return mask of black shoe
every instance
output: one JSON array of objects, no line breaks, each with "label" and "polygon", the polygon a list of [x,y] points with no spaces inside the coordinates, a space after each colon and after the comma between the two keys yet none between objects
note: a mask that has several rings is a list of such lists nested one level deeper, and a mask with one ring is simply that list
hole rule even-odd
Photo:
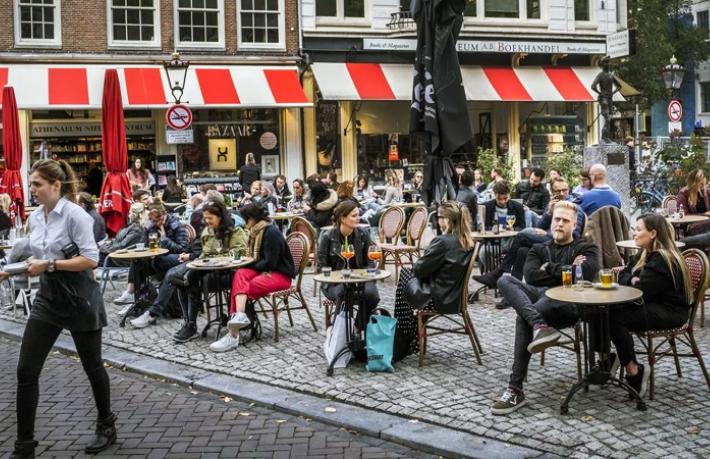
[{"label": "black shoe", "polygon": [[37,441],[15,441],[14,449],[10,457],[12,459],[31,459],[35,458],[35,449],[38,443]]},{"label": "black shoe", "polygon": [[481,275],[474,275],[473,278],[475,281],[480,283],[489,288],[494,289],[497,285],[497,281],[500,276],[496,271],[492,271]]},{"label": "black shoe", "polygon": [[504,297],[500,297],[495,299],[495,308],[501,310],[511,307],[511,305],[506,301]]},{"label": "black shoe", "polygon": [[116,442],[117,436],[115,426],[115,422],[117,418],[116,414],[111,414],[109,417],[102,420],[98,420],[94,438],[91,441],[85,448],[85,452],[88,454],[96,454],[108,448]]},{"label": "black shoe", "polygon": [[499,400],[494,403],[491,409],[492,415],[505,415],[514,412],[526,403],[524,392],[510,388],[507,388]]},{"label": "black shoe", "polygon": [[632,376],[626,375],[625,377],[626,381],[639,395],[642,399],[645,395],[648,387],[648,381],[650,374],[649,372],[645,371],[645,367],[639,363],[637,375]]},{"label": "black shoe", "polygon": [[193,322],[189,322],[184,325],[173,337],[175,342],[180,343],[185,343],[194,339],[199,336],[197,330],[196,324]]}]

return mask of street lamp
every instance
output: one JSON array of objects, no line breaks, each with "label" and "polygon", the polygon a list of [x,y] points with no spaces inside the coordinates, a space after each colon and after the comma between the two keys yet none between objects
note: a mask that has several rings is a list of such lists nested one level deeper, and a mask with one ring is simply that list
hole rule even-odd
[{"label": "street lamp", "polygon": [[165,73],[169,83],[172,95],[176,104],[179,104],[183,95],[188,68],[190,64],[189,61],[184,61],[180,59],[180,54],[176,51],[171,54],[171,59],[163,62]]},{"label": "street lamp", "polygon": [[672,56],[669,64],[663,67],[662,73],[665,86],[667,90],[671,91],[671,99],[678,99],[678,92],[681,86],[684,77],[685,69],[682,65],[677,63],[675,56]]}]

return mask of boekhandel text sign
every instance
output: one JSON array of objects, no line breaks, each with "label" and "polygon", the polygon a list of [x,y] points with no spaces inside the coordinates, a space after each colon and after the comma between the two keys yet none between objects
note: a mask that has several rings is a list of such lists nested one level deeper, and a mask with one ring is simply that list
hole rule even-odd
[{"label": "boekhandel text sign", "polygon": [[[543,41],[531,41],[485,40],[458,40],[456,49],[460,52],[511,53],[546,54],[606,54],[606,42],[573,42]],[[410,51],[416,51],[416,40],[410,39],[367,38],[363,40],[363,50]]]}]

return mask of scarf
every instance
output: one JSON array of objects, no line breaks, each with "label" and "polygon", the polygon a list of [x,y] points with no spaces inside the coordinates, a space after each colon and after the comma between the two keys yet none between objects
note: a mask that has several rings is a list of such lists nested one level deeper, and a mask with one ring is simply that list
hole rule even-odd
[{"label": "scarf", "polygon": [[261,220],[253,226],[249,231],[248,250],[247,249],[248,256],[252,257],[254,261],[258,261],[260,257],[260,251],[264,233],[265,229],[270,225],[270,222]]}]

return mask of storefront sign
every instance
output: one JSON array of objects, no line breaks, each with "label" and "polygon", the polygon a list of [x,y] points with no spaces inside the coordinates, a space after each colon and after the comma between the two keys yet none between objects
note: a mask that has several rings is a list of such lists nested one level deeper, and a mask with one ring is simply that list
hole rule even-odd
[{"label": "storefront sign", "polygon": [[[93,121],[65,121],[46,121],[32,122],[30,129],[30,138],[75,137],[101,137],[101,123],[99,120]],[[137,121],[125,120],[126,135],[154,135],[155,131],[154,122],[151,120]]]},{"label": "storefront sign", "polygon": [[[592,42],[565,42],[490,40],[458,40],[457,45],[457,51],[465,53],[470,52],[501,53],[553,54],[607,54],[606,43]],[[405,51],[416,51],[416,39],[401,39],[375,38],[371,39],[365,38],[363,42],[363,50]]]},{"label": "storefront sign", "polygon": [[190,108],[182,104],[171,105],[166,114],[166,123],[172,128],[176,130],[180,130],[187,129],[191,125],[193,116]]},{"label": "storefront sign", "polygon": [[616,58],[625,57],[634,53],[632,51],[635,35],[630,29],[622,31],[607,35],[607,55],[611,58]]},{"label": "storefront sign", "polygon": [[166,144],[190,144],[194,143],[193,129],[177,130],[170,129],[169,127],[166,127]]},{"label": "storefront sign", "polygon": [[254,131],[254,127],[252,125],[242,124],[214,124],[207,127],[206,137],[210,138],[215,137],[230,137],[234,138],[239,137],[247,137],[252,135]]},{"label": "storefront sign", "polygon": [[235,171],[237,162],[237,144],[236,139],[208,139],[208,146],[210,170],[221,171]]}]

